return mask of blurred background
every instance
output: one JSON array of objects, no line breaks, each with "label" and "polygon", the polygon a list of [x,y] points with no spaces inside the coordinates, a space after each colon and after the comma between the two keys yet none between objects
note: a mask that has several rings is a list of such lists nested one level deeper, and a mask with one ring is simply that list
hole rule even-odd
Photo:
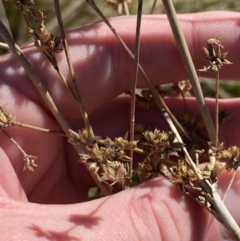
[{"label": "blurred background", "polygon": [[[73,1],[59,0],[60,1],[65,28],[68,29],[87,24],[100,20],[100,18],[85,0],[77,0]],[[28,28],[20,11],[15,7],[13,3],[0,0],[0,19],[11,32],[18,45],[22,45],[26,43],[33,42],[28,32]],[[178,13],[191,13],[204,11],[223,10],[235,11],[240,12],[240,1],[232,0],[173,0],[173,3]],[[128,10],[130,14],[136,14],[137,10],[137,0],[94,0],[106,17],[111,17],[121,15],[125,15]],[[45,23],[48,32],[54,33],[58,33],[58,27],[54,11],[54,5],[53,1],[45,0],[35,0],[35,8],[47,11],[47,16]],[[220,97],[223,98],[235,97],[240,96],[240,83],[234,81],[220,82]],[[149,14],[152,12],[156,14],[164,13],[164,9],[160,0],[145,0],[143,3],[143,14]],[[201,83],[205,96],[214,96],[215,83],[212,81],[210,82],[204,79],[201,79]],[[6,53],[6,50],[0,49],[0,54]],[[16,0],[6,0],[14,2]],[[152,8],[155,3],[155,9]],[[123,2],[127,3],[124,6]],[[127,8],[123,7],[127,5]],[[1,37],[0,40],[2,42]]]}]

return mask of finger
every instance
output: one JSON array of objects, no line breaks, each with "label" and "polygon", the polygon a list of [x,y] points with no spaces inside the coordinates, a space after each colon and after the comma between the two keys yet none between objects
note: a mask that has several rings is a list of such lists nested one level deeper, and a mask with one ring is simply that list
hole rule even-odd
[{"label": "finger", "polygon": [[[9,218],[0,220],[0,230],[2,240],[15,240],[14,237],[27,237],[34,240],[38,237],[45,239],[62,240],[120,240],[161,240],[169,241],[172,240],[225,240],[226,236],[234,241],[234,237],[200,206],[188,197],[183,195],[181,191],[177,189],[170,183],[162,178],[156,178],[141,185],[111,196],[85,203],[72,205],[41,205],[28,203],[14,202],[15,201],[8,202],[2,198],[0,200],[0,214]],[[237,186],[233,186],[225,203],[238,224],[240,221],[238,204],[240,200]],[[239,172],[236,178],[239,180]]]},{"label": "finger", "polygon": [[[122,136],[129,130],[130,116],[129,117],[130,109],[130,97],[119,97],[103,106],[89,116],[95,133],[95,134],[103,137],[108,136],[111,138],[115,138],[117,136]],[[225,110],[230,118],[220,126],[219,138],[220,142],[224,142],[225,148],[231,145],[240,145],[239,135],[240,129],[239,123],[240,113],[238,112],[240,99],[225,100],[219,100],[219,111]],[[170,130],[170,129],[160,110],[156,106],[149,109],[145,109],[140,107],[136,107],[136,117],[135,122],[141,124],[139,123],[149,125],[154,131],[155,127],[161,130]],[[185,107],[183,99],[175,97],[177,98],[165,98],[166,103],[176,118],[177,118],[184,113]],[[202,120],[198,106],[195,98],[186,98],[187,107],[196,117],[196,119]],[[213,119],[215,118],[215,99],[206,99],[206,103]],[[76,126],[76,128],[83,128],[83,124]]]},{"label": "finger", "polygon": [[0,148],[0,161],[1,165],[0,174],[0,197],[4,197],[4,198],[16,200],[21,201],[27,201],[26,195],[14,169],[10,162],[9,158],[3,150],[4,149]]},{"label": "finger", "polygon": [[[89,112],[91,112],[111,99],[115,97],[123,91],[130,89],[133,76],[133,62],[105,24],[100,22],[70,31],[68,34],[71,56],[74,64],[77,79],[79,83],[84,102]],[[240,51],[238,47],[239,29],[239,14],[230,12],[209,12],[205,13],[178,15],[181,21],[181,25],[196,67],[198,69],[208,64],[204,58],[202,47],[206,46],[207,39],[217,36],[221,36],[223,45],[229,53],[228,58],[234,65],[225,66],[221,71],[220,76],[222,78],[238,79],[240,75],[240,69],[235,67],[239,61]],[[187,78],[178,50],[176,46],[167,20],[165,16],[145,16],[142,21],[140,62],[153,83],[156,84],[165,83]],[[75,110],[76,106],[62,83],[60,82],[55,70],[50,65],[46,58],[34,47],[27,47],[24,52],[32,64],[44,81],[57,103],[69,117],[75,118],[76,114]],[[34,89],[29,86],[29,82],[20,64],[9,55],[1,59],[0,65],[2,70],[1,77],[2,83],[7,83],[13,86],[33,100],[39,102],[39,98]],[[135,17],[113,18],[111,22],[126,42],[131,49],[134,49],[135,29],[136,21]],[[60,70],[69,78],[66,62],[61,52],[58,56]],[[146,86],[145,82],[140,74],[138,87]],[[214,77],[211,72],[207,75]]]}]

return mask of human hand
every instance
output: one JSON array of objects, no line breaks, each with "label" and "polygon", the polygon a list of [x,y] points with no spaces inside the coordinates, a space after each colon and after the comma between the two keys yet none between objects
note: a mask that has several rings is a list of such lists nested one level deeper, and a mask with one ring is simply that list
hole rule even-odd
[{"label": "human hand", "polygon": [[[88,202],[80,203],[88,200],[87,193],[88,189],[95,185],[84,166],[77,162],[79,158],[69,143],[61,137],[43,133],[35,133],[30,130],[14,127],[6,130],[21,146],[29,154],[37,156],[37,166],[34,173],[28,171],[22,172],[23,165],[22,154],[2,132],[0,142],[0,158],[1,162],[0,177],[0,223],[0,240],[165,240],[223,240],[231,236],[221,225],[196,203],[184,195],[170,183],[162,178],[158,178],[111,196]],[[114,137],[123,135],[128,129],[130,108],[129,97],[116,97],[131,87],[134,65],[110,31],[103,23],[96,23],[69,32],[68,36],[71,54],[84,102],[90,116],[90,120],[96,135]],[[238,45],[240,15],[236,13],[218,12],[214,13],[188,14],[180,16],[182,26],[197,70],[206,65],[202,49],[208,39],[220,35],[225,48],[229,53],[228,58],[233,64],[221,70],[220,77],[226,79],[239,79],[240,73],[238,66],[240,53]],[[1,104],[19,121],[37,126],[59,130],[60,128],[30,82],[19,62],[10,54],[0,57],[0,94]],[[146,16],[142,20],[140,62],[154,84],[171,82],[187,78],[176,47],[166,17]],[[57,104],[76,130],[83,127],[75,102],[60,81],[56,72],[44,56],[34,46],[26,46],[23,51],[46,85]],[[231,144],[239,145],[239,123],[240,113],[238,113],[239,99],[220,101],[220,109],[226,108],[233,116],[229,123],[224,124],[220,133],[220,140],[225,142],[225,147]],[[125,17],[110,20],[118,32],[132,49],[134,45],[136,17]],[[238,173],[226,200],[226,204],[236,221],[240,222],[238,202],[240,194],[238,184],[240,177]],[[149,123],[162,129],[167,127],[160,113],[155,110],[145,111],[137,108],[136,121]],[[179,114],[183,109],[179,99],[170,98],[167,102],[174,114]],[[226,189],[231,173],[223,173],[220,178],[219,184],[221,193]],[[68,76],[66,64],[62,53],[58,57],[60,69]],[[187,100],[189,109],[199,115],[195,100],[191,98]],[[208,105],[213,114],[215,101],[208,99]],[[138,87],[146,86],[140,74]]]}]

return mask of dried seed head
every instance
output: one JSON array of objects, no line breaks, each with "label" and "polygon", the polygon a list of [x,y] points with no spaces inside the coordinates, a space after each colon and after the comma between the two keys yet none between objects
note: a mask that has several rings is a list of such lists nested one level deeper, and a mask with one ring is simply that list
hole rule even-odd
[{"label": "dried seed head", "polygon": [[232,116],[232,113],[227,113],[227,111],[228,110],[224,109],[219,112],[219,117],[218,115],[219,119],[219,123],[220,125],[229,121]]},{"label": "dried seed head", "polygon": [[189,80],[183,80],[181,81],[180,81],[176,83],[172,83],[171,88],[174,94],[174,96],[178,96],[182,95],[186,97],[191,96],[190,92],[192,88],[191,84]]},{"label": "dried seed head", "polygon": [[204,124],[201,120],[197,119],[195,115],[190,111],[186,109],[185,110],[183,114],[179,116],[178,121],[179,119],[179,122],[187,133],[191,135],[195,135],[196,132],[204,128]]},{"label": "dried seed head", "polygon": [[220,37],[216,37],[215,39],[209,39],[207,42],[207,48],[203,48],[204,52],[205,52],[206,56],[205,58],[209,61],[210,65],[207,67],[203,66],[205,67],[203,69],[199,69],[199,71],[206,72],[209,70],[213,70],[213,71],[217,72],[222,68],[224,64],[232,64],[231,62],[226,59],[228,52],[222,53],[223,46],[221,43]]},{"label": "dried seed head", "polygon": [[181,151],[184,144],[177,142],[177,140],[175,136],[176,135],[171,132],[168,132],[160,131],[157,129],[155,129],[154,132],[150,131],[145,131],[143,134],[143,135],[146,140],[146,141],[145,145],[150,147],[150,148],[152,152],[156,152],[160,155],[162,159],[168,159],[170,155],[174,155],[178,156],[178,152]]},{"label": "dried seed head", "polygon": [[4,130],[9,127],[13,125],[14,123],[14,118],[11,114],[4,110],[4,109],[1,105],[0,108],[0,130]]},{"label": "dried seed head", "polygon": [[171,171],[173,176],[172,182],[176,185],[180,187],[186,185],[196,185],[197,182],[198,184],[198,179],[195,173],[194,172],[186,162],[185,160],[179,160],[178,165],[170,168]]},{"label": "dried seed head", "polygon": [[209,147],[210,150],[211,148],[213,155],[215,155],[217,159],[221,158],[221,153],[224,147],[224,143],[222,142],[217,146],[219,147],[214,146],[211,142],[207,142]]},{"label": "dried seed head", "polygon": [[142,123],[140,124],[135,123],[134,130],[134,140],[138,141],[142,141],[144,137],[143,136],[143,132],[151,130],[151,129],[150,125]]},{"label": "dried seed head", "polygon": [[56,59],[54,55],[56,53],[62,52],[63,48],[60,43],[61,43],[61,39],[59,36],[52,34],[48,33],[48,32],[43,23],[39,24],[39,25],[36,30],[30,29],[29,30],[30,36],[31,34],[34,39],[34,43],[36,47],[40,48],[50,61],[55,69],[58,69],[58,67]]},{"label": "dried seed head", "polygon": [[37,10],[33,8],[29,8],[31,9],[28,9],[28,11],[33,18],[34,18],[35,22],[39,23],[40,25],[43,24],[44,21],[46,17],[46,11],[42,10]]},{"label": "dried seed head", "polygon": [[201,169],[202,175],[204,179],[208,179],[210,182],[211,183],[215,183],[217,182],[217,178],[220,173],[222,172],[223,168],[222,164],[221,164],[217,162],[213,165],[210,163],[208,163]]},{"label": "dried seed head", "polygon": [[[136,105],[145,109],[148,109],[153,106],[155,102],[154,98],[150,89],[145,89],[141,91],[141,96],[137,95],[136,96]],[[157,86],[155,86],[155,88],[159,94],[162,98],[166,96],[166,91],[162,90],[161,86],[159,85]]]},{"label": "dried seed head", "polygon": [[165,164],[157,152],[154,153],[148,157],[149,158],[142,163],[140,163],[138,169],[140,173],[140,177],[139,175],[141,181],[146,181],[159,176],[162,175],[166,176],[165,175]]},{"label": "dried seed head", "polygon": [[141,107],[145,109],[150,109],[151,105],[152,107],[154,103],[154,101],[151,91],[147,89],[141,91],[141,96],[136,95],[136,105],[139,107]]},{"label": "dried seed head", "polygon": [[79,135],[78,137],[72,136],[73,137],[69,139],[69,141],[70,143],[75,144],[79,143],[83,144],[84,147],[89,148],[93,148],[95,144],[99,141],[100,141],[101,138],[98,136],[90,137],[88,131],[85,129],[84,128],[81,132],[79,129]]},{"label": "dried seed head", "polygon": [[96,163],[91,163],[89,169],[91,172],[97,173],[99,170],[99,165]]},{"label": "dried seed head", "polygon": [[112,187],[112,192],[120,191],[121,190],[125,189],[127,181],[128,182],[129,182],[129,178],[127,170],[125,164],[122,163],[117,161],[111,162],[108,161],[105,166],[104,171],[105,169],[105,172],[101,173],[100,177],[101,181],[108,185],[110,187]]},{"label": "dried seed head", "polygon": [[37,167],[37,164],[36,166],[35,161],[37,158],[38,157],[34,156],[24,154],[23,161],[24,159],[24,166],[23,171],[25,171],[27,169],[31,171],[34,171],[33,167]]},{"label": "dried seed head", "polygon": [[231,169],[237,170],[237,169],[240,165],[240,152],[238,147],[236,146],[232,146],[227,149],[229,150],[223,150],[220,154],[221,159],[226,162],[226,166],[224,167],[228,170],[232,170]]}]

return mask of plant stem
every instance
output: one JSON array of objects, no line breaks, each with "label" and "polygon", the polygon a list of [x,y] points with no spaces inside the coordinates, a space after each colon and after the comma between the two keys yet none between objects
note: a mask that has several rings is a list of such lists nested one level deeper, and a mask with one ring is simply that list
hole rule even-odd
[{"label": "plant stem", "polygon": [[55,134],[66,137],[66,136],[63,132],[49,129],[39,127],[30,125],[29,124],[25,124],[17,121],[13,121],[13,126],[17,126],[27,128],[33,130],[39,131],[52,134]]},{"label": "plant stem", "polygon": [[13,142],[23,155],[28,155],[26,153],[16,141],[5,131],[3,129],[3,133]]},{"label": "plant stem", "polygon": [[154,0],[150,13],[151,14],[153,14],[156,7],[157,1],[158,0]]},{"label": "plant stem", "polygon": [[130,14],[128,5],[127,0],[123,0],[124,10],[127,16],[128,15],[129,17]]},{"label": "plant stem", "polygon": [[215,146],[218,147],[219,141],[219,69],[216,74],[216,94],[215,98],[216,104],[215,109],[216,107],[215,112],[215,130],[216,128],[215,137]]},{"label": "plant stem", "polygon": [[76,79],[75,73],[73,67],[72,62],[70,58],[68,46],[64,29],[61,12],[59,2],[59,0],[54,0],[55,10],[58,21],[58,23],[60,30],[62,41],[64,48],[65,54],[67,61],[69,69],[69,70],[73,84],[75,93],[74,95],[76,99],[82,116],[85,126],[86,130],[88,131],[89,135],[90,138],[95,136],[94,135],[93,130],[90,124],[87,112],[86,111],[83,103],[82,98]]},{"label": "plant stem", "polygon": [[[141,26],[142,6],[142,0],[139,0],[138,3],[138,9],[137,20],[135,44],[135,60],[134,73],[134,77],[132,82],[131,101],[131,107],[130,126],[130,141],[133,141],[134,139],[134,134],[135,116],[136,96],[136,92],[138,73],[139,58],[140,46],[140,30]],[[130,150],[130,155],[129,155],[131,159],[129,167],[129,173],[130,181],[132,176],[133,160],[133,150]]]},{"label": "plant stem", "polygon": [[216,132],[207,106],[204,99],[201,88],[196,71],[189,52],[183,33],[180,27],[180,25],[173,5],[171,0],[162,0],[163,4],[169,20],[177,46],[179,50],[186,70],[190,81],[192,85],[195,96],[204,122],[211,142],[216,146],[215,139],[216,136],[215,132]]},{"label": "plant stem", "polygon": [[236,170],[234,170],[233,173],[232,177],[225,192],[223,197],[222,200],[224,202],[228,192],[230,188],[231,187],[236,175]]}]

